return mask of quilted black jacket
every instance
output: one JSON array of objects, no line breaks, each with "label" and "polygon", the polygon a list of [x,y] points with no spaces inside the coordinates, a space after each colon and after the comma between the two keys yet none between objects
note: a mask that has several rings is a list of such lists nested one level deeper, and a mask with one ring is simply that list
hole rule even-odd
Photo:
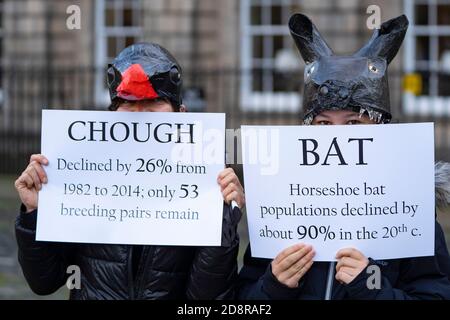
[{"label": "quilted black jacket", "polygon": [[35,240],[37,211],[27,214],[23,212],[23,206],[16,222],[16,237],[18,245],[18,258],[29,286],[36,294],[45,295],[53,293],[66,283],[67,279],[72,273],[67,273],[69,265],[78,265],[81,273],[81,288],[70,290],[70,299],[230,299],[234,298],[234,285],[237,274],[237,257],[239,240],[236,229],[241,215],[241,210],[224,205],[222,247],[133,246],[127,245],[81,244],[41,242]]}]

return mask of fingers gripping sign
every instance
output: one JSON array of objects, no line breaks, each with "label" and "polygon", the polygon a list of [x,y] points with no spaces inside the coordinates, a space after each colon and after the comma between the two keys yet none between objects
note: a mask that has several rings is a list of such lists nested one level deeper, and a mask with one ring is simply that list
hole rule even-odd
[{"label": "fingers gripping sign", "polygon": [[38,193],[42,188],[42,184],[46,184],[48,180],[46,173],[43,167],[44,166],[48,165],[48,159],[44,156],[40,154],[33,154],[30,158],[29,164],[19,177],[15,182],[15,187],[19,194],[20,199],[26,208],[26,212],[29,213],[37,208],[38,197]]},{"label": "fingers gripping sign", "polygon": [[233,200],[237,205],[241,210],[245,205],[245,197],[244,190],[236,174],[232,168],[227,168],[220,172],[217,181],[220,186],[224,201],[228,204],[232,204]]},{"label": "fingers gripping sign", "polygon": [[290,288],[296,288],[300,280],[312,266],[315,252],[312,246],[301,243],[289,247],[279,253],[272,262],[272,272],[278,281]]},{"label": "fingers gripping sign", "polygon": [[336,255],[337,262],[336,269],[336,274],[335,279],[342,283],[348,284],[354,280],[367,266],[369,262],[368,258],[365,257],[363,253],[356,249],[352,248],[346,248],[338,251]]}]

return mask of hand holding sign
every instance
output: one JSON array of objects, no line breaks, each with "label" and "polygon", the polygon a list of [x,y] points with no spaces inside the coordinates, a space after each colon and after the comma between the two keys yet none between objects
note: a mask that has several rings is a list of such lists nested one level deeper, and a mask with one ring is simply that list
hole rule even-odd
[{"label": "hand holding sign", "polygon": [[278,254],[272,262],[271,264],[272,268],[272,272],[279,282],[291,288],[297,287],[300,280],[312,266],[315,253],[312,246],[301,243],[287,248]]},{"label": "hand holding sign", "polygon": [[339,261],[336,266],[336,272],[335,279],[343,283],[348,284],[354,280],[367,266],[369,264],[369,260],[359,250],[352,248],[346,248],[338,251],[335,258]]},{"label": "hand holding sign", "polygon": [[48,164],[48,160],[43,155],[35,154],[30,157],[30,161],[28,166],[15,182],[15,187],[19,194],[19,196],[26,209],[27,213],[31,212],[37,208],[38,204],[38,191],[42,189],[42,184],[46,184],[48,181],[46,173],[42,166],[46,166]]},{"label": "hand holding sign", "polygon": [[220,173],[218,178],[218,182],[221,188],[222,194],[224,199],[227,204],[231,204],[235,201],[239,208],[243,208],[245,204],[244,190],[237,176],[232,168],[226,168]]}]

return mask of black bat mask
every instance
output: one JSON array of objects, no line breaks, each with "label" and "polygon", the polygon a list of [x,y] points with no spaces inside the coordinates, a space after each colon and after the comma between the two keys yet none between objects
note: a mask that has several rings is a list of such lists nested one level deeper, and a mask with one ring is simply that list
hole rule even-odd
[{"label": "black bat mask", "polygon": [[389,122],[392,117],[390,111],[389,91],[387,75],[387,67],[398,52],[408,27],[408,21],[405,14],[382,24],[380,29],[376,29],[368,43],[356,53],[350,56],[335,56],[309,18],[302,14],[295,14],[290,18],[289,25],[291,34],[306,64],[304,78],[305,83],[303,101],[304,123],[310,124],[316,115],[325,110],[350,110],[362,113],[367,112],[370,118],[378,122]]}]

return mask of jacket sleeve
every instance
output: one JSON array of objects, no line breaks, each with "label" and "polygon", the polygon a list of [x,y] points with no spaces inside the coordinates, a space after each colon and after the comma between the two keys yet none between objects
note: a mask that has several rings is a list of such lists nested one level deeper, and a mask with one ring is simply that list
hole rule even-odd
[{"label": "jacket sleeve", "polygon": [[[367,268],[360,273],[354,280],[345,287],[351,299],[378,300],[403,300],[422,299],[426,300],[437,299],[450,299],[450,283],[446,275],[441,273],[438,264],[436,257],[424,257],[401,259],[399,273],[399,277],[394,287],[388,279],[382,274],[379,288],[369,289],[367,284],[372,280],[368,278],[373,274],[367,272]],[[376,264],[371,258],[368,267]]]},{"label": "jacket sleeve", "polygon": [[450,281],[450,258],[446,242],[444,233],[440,225],[436,220],[435,232],[436,240],[435,238],[436,252],[436,258],[437,258],[440,270],[442,273],[446,274],[447,277]]},{"label": "jacket sleeve", "polygon": [[239,237],[237,231],[237,226],[242,214],[240,210],[236,206],[233,210],[229,205],[224,205],[223,213],[222,234],[222,245],[219,247],[200,247],[196,249],[186,289],[186,295],[188,299],[204,300],[223,299],[234,299],[234,287],[237,277],[237,257],[239,246]]},{"label": "jacket sleeve", "polygon": [[53,293],[65,284],[66,280],[69,275],[66,272],[69,264],[70,249],[67,244],[61,243],[43,242],[35,240],[36,234],[37,210],[30,213],[25,213],[23,205],[20,213],[16,220],[15,227],[15,231],[18,248],[18,259],[23,271],[25,277],[32,291],[39,295],[47,295]]},{"label": "jacket sleeve", "polygon": [[271,268],[271,259],[253,258],[251,256],[251,249],[249,244],[245,253],[244,260],[244,265],[239,273],[239,277],[237,293],[237,298],[240,300],[288,300],[297,299],[303,286],[303,281],[300,281],[297,288],[289,288],[278,281],[273,274]]}]

